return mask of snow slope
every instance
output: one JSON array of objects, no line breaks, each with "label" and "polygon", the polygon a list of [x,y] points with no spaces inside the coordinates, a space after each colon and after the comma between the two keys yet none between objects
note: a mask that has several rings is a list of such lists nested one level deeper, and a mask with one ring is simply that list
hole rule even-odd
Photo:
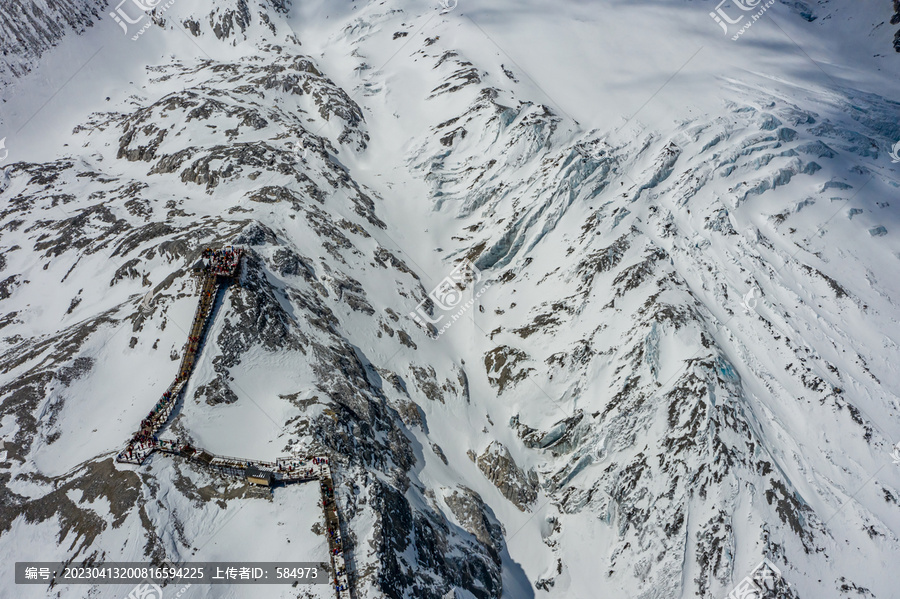
[{"label": "snow slope", "polygon": [[[190,268],[206,245],[241,243],[251,254],[240,283],[225,294],[172,432],[219,453],[269,459],[293,449],[332,455],[358,597],[723,597],[766,558],[782,572],[771,597],[892,597],[891,565],[900,554],[900,473],[890,454],[900,435],[898,355],[898,167],[888,154],[900,138],[899,57],[892,49],[891,2],[780,1],[735,41],[708,16],[716,2],[467,0],[451,9],[426,1],[284,3],[273,0],[172,3],[137,40],[124,36],[103,5],[84,32],[50,11],[43,18],[73,32],[34,43],[4,64],[15,83],[4,89],[1,122],[9,151],[0,180],[0,431],[4,450],[0,550],[8,562],[26,559],[267,559],[265,551],[303,561],[321,561],[328,545],[310,528],[321,518],[313,487],[284,488],[267,496],[162,455],[137,470],[110,460],[171,379],[190,323],[198,283]],[[446,312],[425,297],[466,258],[480,271],[454,311]],[[184,597],[221,596],[222,589],[190,587]],[[89,596],[118,597],[129,590],[99,586]],[[286,597],[331,591],[311,587],[279,591]],[[86,597],[88,587],[68,587],[53,596]],[[411,317],[423,300],[433,328]],[[244,539],[262,527],[266,542],[252,548]],[[8,578],[0,596],[20,596]]]}]

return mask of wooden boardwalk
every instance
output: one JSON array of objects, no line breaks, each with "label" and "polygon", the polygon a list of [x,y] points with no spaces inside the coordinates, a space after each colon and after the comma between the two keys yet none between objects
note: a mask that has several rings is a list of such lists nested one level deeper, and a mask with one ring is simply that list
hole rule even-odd
[{"label": "wooden boardwalk", "polygon": [[156,438],[159,432],[168,421],[176,405],[193,370],[210,322],[210,318],[221,287],[239,274],[242,250],[238,248],[226,248],[216,251],[204,250],[204,259],[205,263],[200,295],[183,356],[175,379],[144,420],[123,451],[118,454],[116,461],[141,465],[156,449]]},{"label": "wooden boardwalk", "polygon": [[338,508],[335,498],[333,482],[330,468],[327,459],[320,464],[320,488],[322,496],[322,504],[326,521],[326,533],[328,540],[334,578],[333,583],[339,599],[351,599],[349,578],[344,552],[342,531]]},{"label": "wooden boardwalk", "polygon": [[209,328],[212,312],[221,289],[238,276],[242,255],[242,249],[226,247],[220,250],[204,250],[204,271],[199,299],[182,359],[175,379],[116,458],[117,462],[141,465],[154,452],[179,456],[224,475],[262,481],[269,486],[319,480],[333,575],[332,584],[338,599],[351,599],[350,583],[344,554],[343,537],[330,466],[327,456],[312,456],[308,457],[288,456],[278,458],[273,462],[217,455],[178,439],[161,439],[159,434],[169,420],[182,394],[192,372]]}]

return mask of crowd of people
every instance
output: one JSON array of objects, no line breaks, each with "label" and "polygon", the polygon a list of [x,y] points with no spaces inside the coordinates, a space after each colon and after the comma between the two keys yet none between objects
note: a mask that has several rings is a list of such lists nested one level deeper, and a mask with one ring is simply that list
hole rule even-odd
[{"label": "crowd of people", "polygon": [[158,440],[156,436],[156,432],[161,424],[161,413],[165,412],[169,405],[172,399],[172,390],[168,389],[163,395],[146,417],[141,421],[139,430],[133,437],[129,443],[124,453],[124,457],[129,460],[145,450],[157,446]]},{"label": "crowd of people", "polygon": [[174,451],[178,451],[180,448],[179,446],[184,444],[176,440],[158,439],[157,444],[159,448],[164,450],[166,449]]},{"label": "crowd of people", "polygon": [[160,413],[169,405],[171,398],[171,390],[167,390],[148,415],[141,423],[140,431],[152,435],[156,427],[156,421],[158,418]]},{"label": "crowd of people", "polygon": [[189,335],[184,358],[181,365],[181,369],[176,379],[176,383],[189,377],[193,368],[195,357],[200,348],[204,326],[211,311],[215,298],[216,286],[207,281],[201,291],[200,301],[190,335]]},{"label": "crowd of people", "polygon": [[232,276],[239,262],[242,252],[241,248],[235,248],[228,246],[219,250],[215,250],[207,248],[203,250],[203,258],[208,261],[210,272],[216,275],[228,276]]},{"label": "crowd of people", "polygon": [[334,489],[327,457],[313,458],[313,464],[319,466],[320,474],[320,488],[322,495],[322,505],[326,518],[328,540],[334,575],[333,580],[333,586],[341,598],[349,597],[349,582],[345,568],[345,563],[343,557],[343,544],[340,529],[339,518],[335,501]]},{"label": "crowd of people", "polygon": [[331,546],[331,556],[340,556],[343,554],[342,541],[340,533],[336,507],[334,501],[334,492],[330,478],[322,478],[320,481],[320,488],[322,495],[323,506],[328,524],[328,528],[329,542]]},{"label": "crowd of people", "polygon": [[287,474],[292,477],[298,476],[305,478],[314,478],[314,469],[310,467],[302,471],[294,473],[294,466],[290,465],[286,469]]}]

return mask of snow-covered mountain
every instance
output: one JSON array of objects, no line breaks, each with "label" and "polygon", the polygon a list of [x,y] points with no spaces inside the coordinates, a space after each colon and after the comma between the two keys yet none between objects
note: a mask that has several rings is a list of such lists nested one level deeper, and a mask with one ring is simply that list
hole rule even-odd
[{"label": "snow-covered mountain", "polygon": [[[113,459],[176,374],[200,288],[196,266],[204,247],[238,244],[247,250],[241,280],[224,293],[170,433],[220,454],[270,459],[292,452],[331,456],[355,598],[724,598],[765,559],[778,569],[769,597],[893,598],[893,564],[900,556],[900,467],[891,456],[900,435],[900,219],[898,215],[900,116],[900,7],[895,0],[718,3],[696,0],[424,1],[169,0],[142,14],[136,4],[36,1],[0,6],[3,37],[0,170],[0,558],[13,561],[328,560],[317,488],[298,484],[264,492],[177,458],[155,454],[142,468],[116,464]],[[335,596],[330,586],[194,586],[180,597],[315,597]],[[129,585],[16,586],[10,573],[0,584],[0,597],[125,597]],[[468,272],[463,290],[443,283]]]}]

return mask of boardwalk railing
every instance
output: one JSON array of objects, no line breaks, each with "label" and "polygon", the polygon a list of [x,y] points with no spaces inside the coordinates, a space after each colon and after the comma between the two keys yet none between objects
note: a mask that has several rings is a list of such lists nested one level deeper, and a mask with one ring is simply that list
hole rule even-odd
[{"label": "boardwalk railing", "polygon": [[235,476],[242,477],[246,476],[247,471],[253,469],[272,473],[278,482],[287,483],[316,480],[321,478],[321,464],[327,464],[327,456],[311,456],[302,458],[293,456],[280,457],[273,462],[217,455],[178,439],[156,439],[154,449],[161,452],[180,456],[201,464],[211,469]]}]

